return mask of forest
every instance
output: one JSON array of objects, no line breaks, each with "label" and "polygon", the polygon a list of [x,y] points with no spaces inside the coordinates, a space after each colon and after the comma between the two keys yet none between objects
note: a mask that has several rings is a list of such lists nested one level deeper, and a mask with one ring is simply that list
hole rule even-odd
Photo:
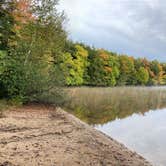
[{"label": "forest", "polygon": [[22,102],[33,101],[49,101],[53,98],[58,104],[64,102],[63,95],[61,88],[73,86],[138,86],[166,85],[166,63],[162,63],[156,60],[151,61],[144,58],[134,58],[134,56],[123,55],[100,48],[91,47],[81,43],[76,43],[69,40],[64,24],[66,24],[66,18],[64,13],[57,10],[58,0],[1,0],[0,5],[0,99],[11,99]]}]

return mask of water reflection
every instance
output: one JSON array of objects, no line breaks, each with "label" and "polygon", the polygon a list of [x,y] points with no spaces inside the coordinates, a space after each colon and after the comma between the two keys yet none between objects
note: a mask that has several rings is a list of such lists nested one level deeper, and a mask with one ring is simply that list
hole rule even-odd
[{"label": "water reflection", "polygon": [[79,118],[91,125],[104,124],[108,122],[112,121],[118,118],[118,119],[122,119],[132,115],[132,114],[136,113],[143,114],[143,115],[150,110],[154,110],[159,109],[166,108],[166,88],[138,88],[130,87],[126,88],[121,87],[123,88],[76,88],[70,89],[69,93],[71,98],[70,102],[68,103],[66,107]]},{"label": "water reflection", "polygon": [[138,114],[134,114],[131,116],[127,118],[123,119],[118,119],[112,122],[108,122],[107,124],[101,125],[97,125],[96,128],[101,131],[121,142],[131,149],[142,155],[154,164],[154,165],[159,166],[165,166],[166,164],[166,109],[162,109],[162,110],[151,111],[147,112],[144,116]]},{"label": "water reflection", "polygon": [[124,144],[131,149],[142,155],[150,161],[157,166],[166,166],[166,87],[156,88],[143,88],[125,87],[123,88],[77,88],[69,89],[70,100],[66,106],[70,112],[74,114],[81,119],[91,125],[95,126],[97,129],[118,140]]}]

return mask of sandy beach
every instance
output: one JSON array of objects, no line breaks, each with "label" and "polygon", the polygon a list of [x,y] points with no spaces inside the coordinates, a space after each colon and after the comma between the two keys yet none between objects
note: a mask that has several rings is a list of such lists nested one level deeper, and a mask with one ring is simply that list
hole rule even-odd
[{"label": "sandy beach", "polygon": [[113,139],[96,130],[92,127],[86,124],[75,117],[59,108],[56,109],[52,107],[42,106],[36,106],[26,106],[8,111],[5,112],[5,116],[2,118],[0,118],[0,166],[150,166],[151,164],[142,157],[136,153],[131,151],[124,146]]}]

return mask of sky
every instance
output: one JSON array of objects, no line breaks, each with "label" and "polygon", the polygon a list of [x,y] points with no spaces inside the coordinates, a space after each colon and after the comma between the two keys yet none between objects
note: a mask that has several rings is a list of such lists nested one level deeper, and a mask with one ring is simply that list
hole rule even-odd
[{"label": "sky", "polygon": [[69,34],[69,38],[75,41],[84,43],[97,48],[103,48],[121,54],[126,54],[131,56],[140,57],[145,57],[150,60],[156,59],[162,62],[166,62],[166,0],[60,0],[60,4],[59,9],[64,11],[67,17],[67,22],[65,26]]}]

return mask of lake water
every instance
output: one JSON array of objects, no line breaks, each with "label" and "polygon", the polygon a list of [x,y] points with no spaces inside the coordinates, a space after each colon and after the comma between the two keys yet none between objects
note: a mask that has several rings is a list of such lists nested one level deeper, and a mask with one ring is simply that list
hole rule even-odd
[{"label": "lake water", "polygon": [[72,112],[74,114],[82,120],[115,139],[122,143],[130,149],[140,154],[156,166],[166,166],[166,87],[158,87],[151,88],[141,87],[137,88],[133,87],[111,88],[85,88],[74,88],[70,90],[70,94],[71,100],[67,106]]}]

